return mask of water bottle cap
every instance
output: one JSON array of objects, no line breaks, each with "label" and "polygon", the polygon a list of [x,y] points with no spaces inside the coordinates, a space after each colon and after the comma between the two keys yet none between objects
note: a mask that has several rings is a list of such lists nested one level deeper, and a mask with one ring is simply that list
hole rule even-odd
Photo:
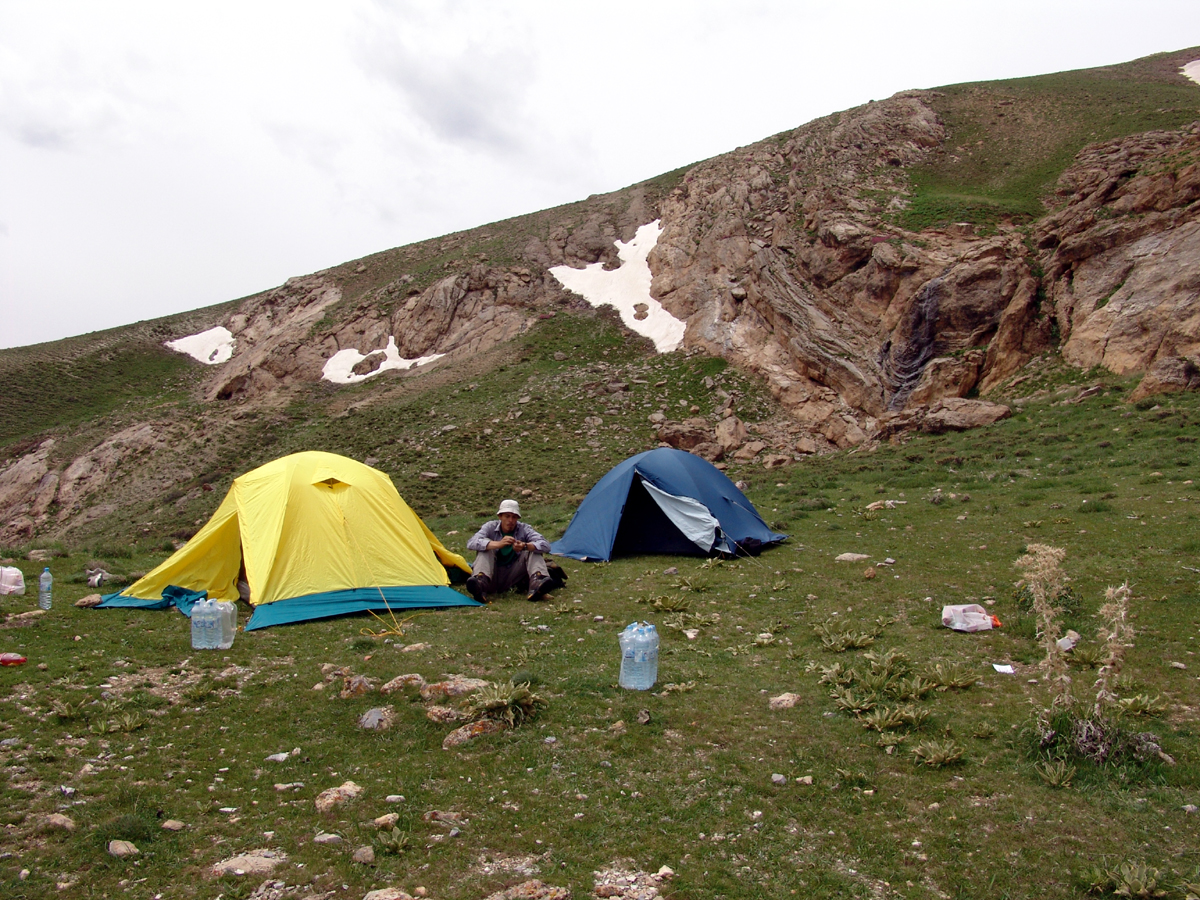
[{"label": "water bottle cap", "polygon": [[47,566],[45,567],[44,568],[44,572],[49,572],[49,567]]}]

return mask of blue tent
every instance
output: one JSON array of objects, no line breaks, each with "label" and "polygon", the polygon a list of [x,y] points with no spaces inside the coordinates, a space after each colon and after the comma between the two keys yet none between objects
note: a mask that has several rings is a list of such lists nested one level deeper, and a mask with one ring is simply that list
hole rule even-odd
[{"label": "blue tent", "polygon": [[606,561],[616,556],[650,553],[708,555],[714,552],[732,553],[784,540],[787,536],[770,530],[747,498],[721,471],[699,456],[670,448],[659,448],[630,457],[610,470],[585,497],[562,538],[552,544],[552,553],[586,561]]}]

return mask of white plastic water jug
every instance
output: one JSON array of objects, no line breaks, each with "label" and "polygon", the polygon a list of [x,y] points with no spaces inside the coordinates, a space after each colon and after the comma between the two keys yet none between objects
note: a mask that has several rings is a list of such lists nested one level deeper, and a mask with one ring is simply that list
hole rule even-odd
[{"label": "white plastic water jug", "polygon": [[632,622],[619,636],[622,658],[619,679],[619,685],[623,688],[633,690],[649,690],[657,681],[657,670],[659,646],[659,637],[654,625],[643,621],[642,623]]}]

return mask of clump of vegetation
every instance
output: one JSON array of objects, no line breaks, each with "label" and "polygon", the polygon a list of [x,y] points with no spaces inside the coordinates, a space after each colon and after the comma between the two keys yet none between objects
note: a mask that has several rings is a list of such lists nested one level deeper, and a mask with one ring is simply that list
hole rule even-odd
[{"label": "clump of vegetation", "polygon": [[529,683],[515,684],[511,682],[501,683],[492,682],[471,695],[462,705],[473,720],[493,719],[505,722],[510,727],[517,727],[536,716],[539,710],[547,706],[547,701],[531,691]]}]

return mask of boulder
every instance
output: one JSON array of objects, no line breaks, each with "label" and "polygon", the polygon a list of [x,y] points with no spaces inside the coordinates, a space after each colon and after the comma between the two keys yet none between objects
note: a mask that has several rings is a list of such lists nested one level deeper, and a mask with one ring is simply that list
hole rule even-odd
[{"label": "boulder", "polygon": [[1011,409],[1007,406],[986,401],[957,398],[946,398],[934,404],[920,422],[920,431],[931,434],[940,434],[952,431],[962,431],[991,424],[1011,416]]},{"label": "boulder", "polygon": [[660,441],[674,448],[684,450],[690,450],[703,443],[713,443],[715,436],[707,420],[702,418],[690,418],[680,422],[666,422],[659,427],[657,436]]},{"label": "boulder", "polygon": [[731,415],[718,423],[715,429],[716,442],[724,453],[733,451],[749,440],[750,433],[740,419]]},{"label": "boulder", "polygon": [[1130,396],[1130,401],[1136,401],[1152,395],[1175,392],[1200,390],[1200,356],[1190,358],[1186,357],[1170,356],[1159,358],[1148,370]]}]

